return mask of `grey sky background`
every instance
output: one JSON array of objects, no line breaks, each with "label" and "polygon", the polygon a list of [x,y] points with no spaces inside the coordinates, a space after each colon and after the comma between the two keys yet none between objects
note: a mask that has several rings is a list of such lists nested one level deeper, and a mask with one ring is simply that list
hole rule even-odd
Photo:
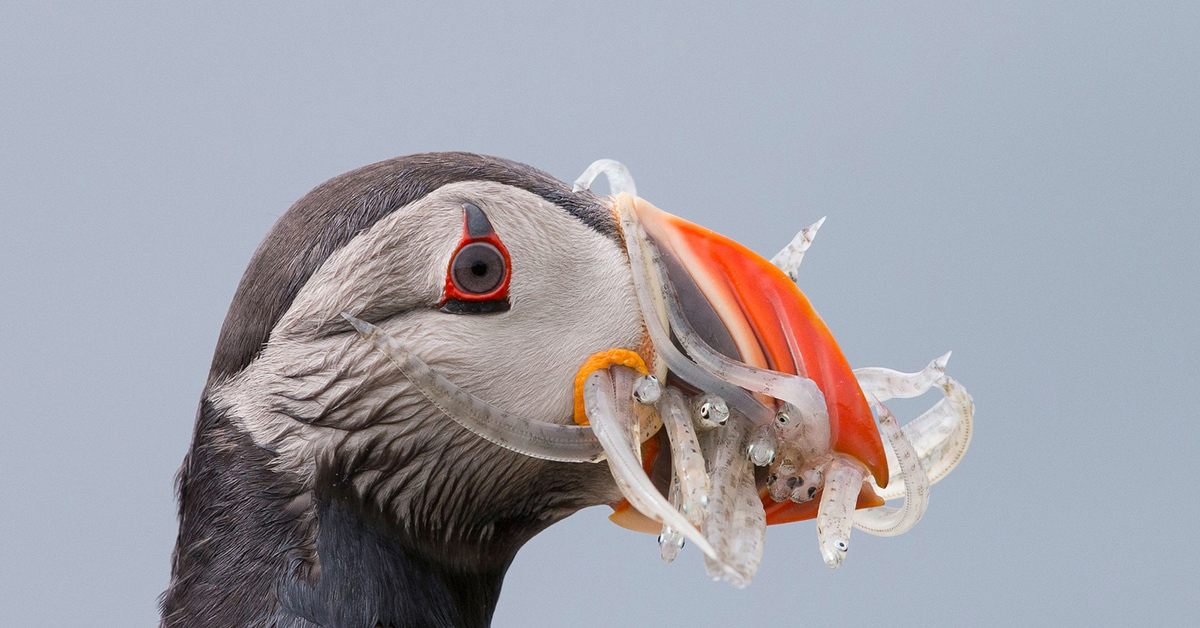
[{"label": "grey sky background", "polygon": [[[749,6],[613,3],[562,6],[486,3],[440,7],[133,4],[5,2],[0,20],[0,626],[151,626],[157,623],[156,597],[166,586],[176,524],[172,480],[189,443],[195,409],[225,311],[256,244],[292,202],[330,176],[389,157],[430,150],[468,150],[514,158],[570,180],[601,156],[626,162],[647,200],[771,255],[800,228],[829,215],[804,265],[802,285],[853,364],[914,370],[951,348],[950,371],[977,400],[976,439],[961,466],[933,489],[931,509],[913,532],[889,540],[856,532],[845,565],[833,572],[822,564],[812,522],[770,528],[762,570],[745,591],[709,581],[694,547],[672,566],[660,563],[654,538],[612,526],[605,508],[587,510],[540,535],[517,556],[495,616],[496,626],[1151,625],[1191,623],[1199,612],[1196,472],[1200,202],[1200,4],[1027,3],[789,3]],[[904,421],[933,401],[896,405]]]}]

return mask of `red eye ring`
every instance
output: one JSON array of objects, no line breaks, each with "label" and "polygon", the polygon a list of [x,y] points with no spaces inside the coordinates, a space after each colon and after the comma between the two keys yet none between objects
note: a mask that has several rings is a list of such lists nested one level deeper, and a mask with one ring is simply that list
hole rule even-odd
[{"label": "red eye ring", "polygon": [[479,207],[471,203],[463,203],[463,236],[447,268],[444,295],[439,307],[445,312],[458,314],[503,312],[509,310],[508,291],[511,275],[511,261],[505,246],[495,233],[486,215]]}]

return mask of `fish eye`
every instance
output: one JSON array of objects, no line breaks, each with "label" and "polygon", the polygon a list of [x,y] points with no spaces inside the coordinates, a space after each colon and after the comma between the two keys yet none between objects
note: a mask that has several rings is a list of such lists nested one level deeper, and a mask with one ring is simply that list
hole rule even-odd
[{"label": "fish eye", "polygon": [[455,255],[451,265],[451,277],[456,288],[464,293],[475,295],[484,295],[497,290],[503,282],[506,274],[505,261],[501,252],[493,245],[487,242],[472,242],[462,246]]}]

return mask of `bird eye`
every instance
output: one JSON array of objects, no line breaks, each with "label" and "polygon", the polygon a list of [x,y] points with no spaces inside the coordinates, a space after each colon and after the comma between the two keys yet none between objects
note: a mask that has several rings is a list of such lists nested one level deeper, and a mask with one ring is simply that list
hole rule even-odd
[{"label": "bird eye", "polygon": [[488,314],[509,311],[508,286],[511,272],[508,254],[504,245],[494,230],[485,212],[473,203],[463,203],[463,234],[457,250],[452,257],[446,274],[444,295],[440,305],[440,311],[453,314]]},{"label": "bird eye", "polygon": [[505,260],[500,251],[492,244],[485,242],[472,242],[462,247],[454,256],[451,266],[451,274],[455,287],[466,294],[481,295],[491,293],[500,287],[506,275]]}]

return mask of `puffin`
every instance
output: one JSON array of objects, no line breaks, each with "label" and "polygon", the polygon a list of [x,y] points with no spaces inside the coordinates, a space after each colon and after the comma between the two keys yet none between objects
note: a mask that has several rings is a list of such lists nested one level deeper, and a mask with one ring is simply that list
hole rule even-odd
[{"label": "puffin", "polygon": [[[661,356],[680,351],[679,340],[653,342],[639,297],[627,230],[613,200],[514,161],[464,152],[440,152],[393,158],[337,176],[304,195],[278,220],[252,256],[224,321],[197,411],[192,441],[176,480],[179,531],[171,561],[171,582],[160,600],[162,628],[272,626],[281,628],[480,627],[489,625],[506,571],[524,542],[584,507],[610,505],[616,524],[656,532],[658,524],[625,500],[607,460],[563,460],[525,455],[463,426],[360,333],[366,328],[382,330],[467,395],[536,425],[581,428],[579,390],[584,366],[604,356],[674,383],[678,377]],[[718,354],[774,372],[804,373],[818,381],[826,402],[832,447],[884,487],[889,477],[887,456],[865,400],[836,345],[787,276],[741,245],[657,209],[633,194],[617,199],[639,216],[669,272],[663,280],[694,334]],[[814,502],[770,501],[765,468],[755,473],[769,524],[814,517]],[[667,492],[661,471],[670,449],[650,437],[641,450],[660,490]],[[857,507],[881,505],[865,480]]]}]

